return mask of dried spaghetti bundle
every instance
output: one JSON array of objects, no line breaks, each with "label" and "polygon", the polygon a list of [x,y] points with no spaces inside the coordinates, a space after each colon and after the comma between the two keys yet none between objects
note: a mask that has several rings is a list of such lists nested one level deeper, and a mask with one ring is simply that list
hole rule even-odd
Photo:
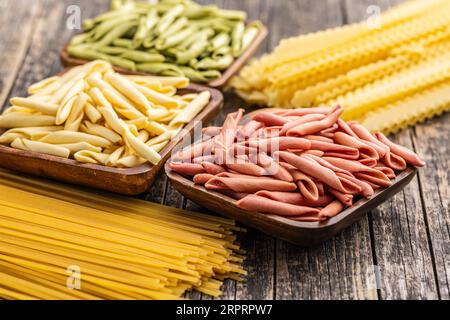
[{"label": "dried spaghetti bundle", "polygon": [[[251,102],[278,107],[312,107],[332,106],[339,104],[345,107],[343,118],[347,120],[357,120],[365,124],[372,123],[369,127],[374,131],[392,132],[450,109],[450,104],[432,99],[432,93],[450,84],[450,66],[449,62],[450,36],[450,0],[414,0],[394,8],[381,15],[380,28],[371,28],[364,22],[283,40],[273,52],[250,64],[232,81],[232,85],[242,97]],[[412,103],[411,99],[425,102],[400,118],[395,110],[399,107]]]},{"label": "dried spaghetti bundle", "polygon": [[346,122],[339,118],[343,110],[339,105],[334,108],[315,108],[291,110],[275,109],[266,109],[252,115],[251,119],[242,119],[243,109],[228,115],[222,127],[209,127],[204,129],[205,136],[198,142],[181,149],[172,156],[169,166],[172,170],[185,176],[210,191],[221,193],[236,200],[236,206],[249,211],[281,216],[286,219],[317,223],[340,214],[347,207],[351,207],[362,198],[372,198],[377,190],[390,187],[397,174],[407,169],[408,165],[419,167],[426,165],[414,152],[392,142],[381,133],[371,134],[362,126],[354,122]]},{"label": "dried spaghetti bundle", "polygon": [[[232,220],[185,211],[135,199],[88,193],[74,188],[39,180],[32,180],[0,171],[0,298],[13,299],[178,299],[188,290],[193,289],[214,296],[221,295],[220,287],[224,278],[240,279],[246,273],[240,266],[242,259],[234,231],[239,230]],[[73,270],[79,271],[80,289],[71,289],[66,286]]]}]

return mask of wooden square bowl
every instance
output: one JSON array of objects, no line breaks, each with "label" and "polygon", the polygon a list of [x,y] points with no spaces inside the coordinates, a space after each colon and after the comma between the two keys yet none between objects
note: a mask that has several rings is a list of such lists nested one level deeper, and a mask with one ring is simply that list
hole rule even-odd
[{"label": "wooden square bowl", "polygon": [[[253,55],[262,43],[268,34],[268,30],[265,26],[261,24],[260,30],[258,34],[252,42],[242,54],[237,58],[234,61],[227,69],[223,71],[221,77],[220,77],[209,82],[203,84],[210,87],[219,88],[224,87],[233,75],[236,74]],[[77,65],[81,65],[89,62],[88,60],[77,58],[70,56],[67,49],[68,44],[61,49],[60,54],[60,59],[63,66],[68,67],[72,67]],[[141,75],[149,75],[149,73],[138,71],[132,71],[121,67],[113,66],[116,71],[124,74]]]},{"label": "wooden square bowl", "polygon": [[[201,206],[219,214],[232,218],[248,226],[259,230],[271,236],[302,246],[311,246],[316,245],[332,237],[361,218],[370,211],[393,196],[404,188],[413,178],[418,170],[414,167],[409,167],[395,177],[391,186],[387,188],[375,190],[374,195],[368,199],[362,198],[346,209],[334,217],[322,222],[308,222],[296,221],[283,217],[275,215],[248,211],[237,207],[236,200],[220,193],[196,184],[189,179],[171,170],[169,166],[169,160],[165,166],[165,171],[172,185],[183,195]],[[260,109],[246,115],[240,123],[244,124],[251,119],[251,115],[268,109]]]},{"label": "wooden square bowl", "polygon": [[369,199],[361,199],[334,217],[322,222],[309,222],[295,221],[280,216],[249,211],[237,207],[236,200],[232,198],[215,191],[209,190],[202,186],[197,184],[170,169],[167,161],[165,167],[165,171],[174,188],[186,197],[199,205],[219,214],[236,220],[248,226],[256,229],[266,234],[289,242],[301,246],[312,246],[323,242],[332,237],[361,218],[370,211],[393,196],[400,191],[412,180],[416,173],[417,168],[409,167],[398,175],[393,181],[393,184],[389,188],[376,190],[373,196]]},{"label": "wooden square bowl", "polygon": [[132,168],[116,168],[95,164],[89,164],[81,163],[75,160],[29,151],[20,150],[0,144],[0,167],[33,175],[50,178],[74,184],[96,188],[126,195],[136,195],[145,192],[155,179],[163,164],[168,159],[173,148],[178,143],[187,135],[192,133],[196,122],[208,123],[214,119],[221,109],[223,105],[223,96],[221,92],[215,89],[195,84],[192,84],[185,88],[178,91],[183,94],[209,91],[211,94],[211,99],[208,105],[190,122],[182,129],[184,129],[167,144],[160,153],[162,157],[158,164],[154,165],[148,163]]}]

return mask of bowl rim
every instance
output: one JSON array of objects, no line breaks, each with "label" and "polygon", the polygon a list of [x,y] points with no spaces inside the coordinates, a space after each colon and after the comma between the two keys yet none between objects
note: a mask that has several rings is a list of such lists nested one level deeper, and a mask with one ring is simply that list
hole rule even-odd
[{"label": "bowl rim", "polygon": [[397,175],[395,179],[392,179],[392,185],[386,188],[375,190],[374,194],[369,198],[362,197],[351,206],[345,209],[337,215],[324,221],[313,222],[299,221],[292,220],[284,217],[272,214],[267,214],[255,211],[251,211],[240,208],[236,205],[237,200],[213,190],[208,190],[203,186],[195,184],[193,181],[174,171],[169,166],[170,160],[169,158],[165,164],[165,171],[170,181],[174,180],[185,185],[187,187],[192,188],[201,193],[216,200],[220,200],[225,201],[234,207],[237,211],[241,211],[253,216],[257,219],[272,223],[276,223],[281,225],[290,227],[296,229],[315,229],[313,230],[331,228],[352,216],[356,211],[362,207],[378,200],[382,200],[385,194],[389,193],[389,191],[396,188],[396,186],[405,180],[407,181],[413,177],[417,172],[417,168],[409,166]]}]

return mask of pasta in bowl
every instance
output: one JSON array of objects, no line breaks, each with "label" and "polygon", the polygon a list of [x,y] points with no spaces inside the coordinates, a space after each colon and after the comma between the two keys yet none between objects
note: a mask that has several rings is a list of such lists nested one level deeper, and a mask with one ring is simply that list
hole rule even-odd
[{"label": "pasta in bowl", "polygon": [[203,6],[189,0],[153,1],[152,3],[140,1],[119,1],[113,2],[110,10],[90,19],[85,20],[83,24],[83,32],[73,37],[68,45],[63,48],[60,53],[61,62],[66,66],[83,64],[94,59],[101,59],[111,62],[116,69],[124,73],[185,76],[197,83],[206,83],[211,87],[223,87],[227,82],[245,63],[253,55],[268,33],[267,28],[258,21],[246,21],[247,14],[243,11],[221,9],[214,5]]},{"label": "pasta in bowl", "polygon": [[[66,70],[60,75],[43,80],[29,87],[28,98],[11,98],[11,104],[0,117],[0,126],[4,131],[0,137],[0,166],[11,169],[44,176],[126,194],[137,194],[145,191],[175,144],[193,129],[193,120],[210,121],[221,108],[223,97],[219,91],[198,85],[190,84],[188,79],[181,77],[125,76],[114,72],[110,64],[104,61],[98,60],[84,65]],[[98,181],[99,172],[104,173],[106,181]]]},{"label": "pasta in bowl", "polygon": [[204,136],[194,144],[186,146],[180,145],[165,166],[166,173],[174,187],[188,198],[207,208],[230,217],[273,236],[301,245],[313,245],[328,239],[398,192],[412,180],[417,168],[426,164],[413,152],[392,142],[379,132],[373,135],[362,126],[353,122],[347,123],[339,118],[343,108],[339,106],[333,108],[317,108],[284,110],[274,109],[262,109],[243,119],[243,109],[228,115],[222,127],[209,127],[204,129]]}]

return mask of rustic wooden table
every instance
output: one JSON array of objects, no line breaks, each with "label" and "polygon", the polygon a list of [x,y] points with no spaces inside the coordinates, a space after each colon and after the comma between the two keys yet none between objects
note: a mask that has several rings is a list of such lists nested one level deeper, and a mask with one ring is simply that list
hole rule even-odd
[{"label": "rustic wooden table", "polygon": [[[336,237],[317,247],[311,248],[300,248],[252,230],[241,236],[242,244],[249,254],[244,266],[249,272],[248,281],[241,283],[231,281],[225,282],[223,299],[450,299],[450,216],[449,212],[450,184],[450,113],[397,134],[395,140],[408,147],[415,149],[427,162],[427,167],[420,170],[418,176],[405,190]],[[62,70],[57,53],[76,30],[70,30],[67,26],[67,8],[71,5],[78,5],[81,9],[82,19],[90,17],[108,9],[109,0],[0,0],[0,106],[5,105],[9,97],[25,95],[27,87],[34,82]],[[378,5],[383,11],[400,0],[203,0],[202,3],[215,3],[221,7],[247,10],[251,19],[260,19],[269,27],[270,33],[259,53],[270,50],[283,38],[366,19],[371,12],[370,5]],[[199,207],[183,197],[170,186],[165,175],[163,173],[145,197],[151,201],[184,208],[203,211]],[[245,103],[231,93],[225,93],[225,109],[216,120],[219,125],[226,114]],[[192,292],[187,298],[200,299],[209,298]]]}]

